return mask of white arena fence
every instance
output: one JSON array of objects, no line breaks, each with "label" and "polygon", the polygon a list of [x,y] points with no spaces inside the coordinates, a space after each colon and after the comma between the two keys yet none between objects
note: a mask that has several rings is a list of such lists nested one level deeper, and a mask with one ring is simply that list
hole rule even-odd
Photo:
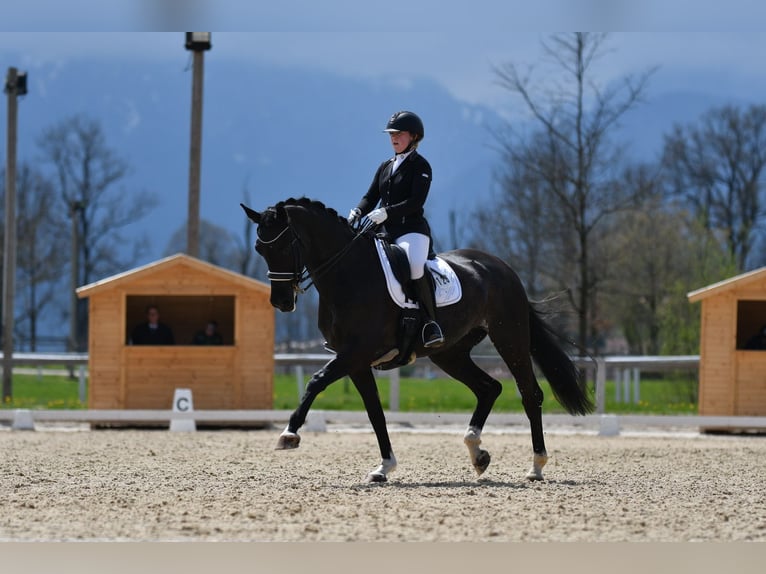
[{"label": "white arena fence", "polygon": [[[626,400],[631,397],[637,402],[640,395],[640,372],[698,371],[699,356],[611,356],[594,359],[575,358],[575,362],[595,384],[596,414],[581,417],[553,414],[543,415],[544,424],[569,427],[574,430],[595,431],[602,435],[619,434],[621,428],[630,427],[733,429],[766,430],[766,417],[668,415],[617,415],[605,413],[605,400],[607,371],[615,373],[616,398]],[[44,410],[0,410],[0,423],[9,423],[13,429],[31,429],[35,423],[62,423],[66,422],[100,424],[136,424],[143,423],[168,424],[175,420],[190,420],[211,425],[242,424],[272,425],[286,423],[293,411],[281,410],[197,410],[186,412],[167,410]],[[385,414],[389,423],[408,425],[466,425],[469,417],[468,413],[399,413],[399,369],[376,373],[390,378],[389,411]],[[44,365],[61,365],[71,373],[78,372],[80,401],[86,403],[87,353],[14,353],[12,362],[14,369],[33,366],[42,377]],[[297,395],[302,392],[305,377],[326,363],[333,356],[327,353],[301,354],[276,353],[275,365],[294,368]],[[328,423],[367,425],[368,421],[366,412],[334,411],[311,411],[304,430],[323,431]],[[487,422],[489,426],[529,425],[524,413],[492,413]],[[497,371],[508,370],[498,356],[475,356],[474,360],[483,368]]]}]

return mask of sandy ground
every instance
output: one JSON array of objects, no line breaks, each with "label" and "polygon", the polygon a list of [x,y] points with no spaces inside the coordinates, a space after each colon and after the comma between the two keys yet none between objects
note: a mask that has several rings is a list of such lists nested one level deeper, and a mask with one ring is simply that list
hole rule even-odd
[{"label": "sandy ground", "polygon": [[0,541],[108,540],[113,541],[611,541],[766,541],[766,437],[644,434],[614,437],[548,432],[546,437],[550,460],[545,469],[546,482],[532,484],[523,478],[531,463],[530,437],[525,433],[485,432],[483,445],[494,459],[482,479],[477,481],[458,429],[435,432],[398,431],[391,435],[400,466],[386,485],[365,484],[364,476],[380,462],[374,435],[366,430],[332,429],[326,433],[305,433],[299,450],[274,451],[278,430],[175,433],[164,431],[12,431],[0,428]]}]

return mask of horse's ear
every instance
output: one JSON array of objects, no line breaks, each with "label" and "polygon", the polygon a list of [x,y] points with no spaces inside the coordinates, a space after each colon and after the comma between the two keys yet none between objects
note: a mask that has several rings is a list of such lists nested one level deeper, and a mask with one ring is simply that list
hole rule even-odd
[{"label": "horse's ear", "polygon": [[259,224],[261,219],[261,214],[241,203],[240,204],[245,212],[249,219],[251,219],[254,223]]}]

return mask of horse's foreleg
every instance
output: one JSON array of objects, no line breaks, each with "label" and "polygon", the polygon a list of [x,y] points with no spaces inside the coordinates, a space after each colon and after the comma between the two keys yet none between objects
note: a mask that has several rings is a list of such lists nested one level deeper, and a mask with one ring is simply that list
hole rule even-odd
[{"label": "horse's foreleg", "polygon": [[367,481],[372,482],[386,482],[389,474],[395,470],[397,464],[393,452],[388,432],[384,413],[380,399],[375,379],[370,369],[363,369],[359,372],[351,374],[351,379],[361,396],[371,424],[376,435],[382,459],[381,464],[367,475]]},{"label": "horse's foreleg", "polygon": [[300,441],[298,430],[304,423],[309,410],[318,394],[331,384],[347,374],[346,368],[343,362],[336,357],[315,373],[307,384],[299,405],[290,418],[286,429],[281,433],[276,446],[277,450],[298,448]]}]

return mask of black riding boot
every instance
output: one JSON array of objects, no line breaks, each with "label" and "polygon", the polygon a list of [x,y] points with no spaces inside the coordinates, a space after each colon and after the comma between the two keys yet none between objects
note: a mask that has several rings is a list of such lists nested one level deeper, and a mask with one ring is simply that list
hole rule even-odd
[{"label": "black riding boot", "polygon": [[425,275],[420,278],[413,281],[416,293],[420,303],[421,307],[425,312],[428,319],[423,327],[422,333],[423,343],[426,348],[434,348],[443,345],[444,341],[444,337],[440,327],[436,321],[436,312],[435,294],[428,277]]}]

